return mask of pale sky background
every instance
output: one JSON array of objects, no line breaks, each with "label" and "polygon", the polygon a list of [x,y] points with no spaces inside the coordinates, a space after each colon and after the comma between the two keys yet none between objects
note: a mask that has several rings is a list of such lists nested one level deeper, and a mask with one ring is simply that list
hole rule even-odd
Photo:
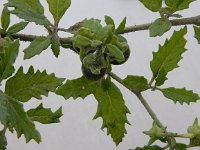
[{"label": "pale sky background", "polygon": [[[110,137],[106,135],[106,131],[101,130],[102,119],[92,120],[97,108],[97,103],[93,96],[89,96],[84,100],[78,98],[75,102],[73,99],[65,100],[61,97],[51,93],[41,101],[34,99],[25,104],[25,109],[34,108],[42,101],[45,107],[49,107],[55,110],[62,106],[64,114],[59,124],[43,125],[36,122],[36,128],[40,131],[42,138],[42,143],[38,145],[36,142],[32,141],[26,144],[23,136],[18,140],[15,134],[7,133],[8,146],[8,150],[125,150],[146,144],[149,138],[141,132],[152,127],[152,120],[144,108],[136,97],[126,89],[117,84],[123,93],[126,104],[131,112],[128,118],[132,126],[127,125],[126,128],[128,133],[117,148]],[[126,15],[127,19],[127,26],[150,22],[154,21],[158,17],[158,13],[153,13],[146,9],[141,3],[136,0],[72,0],[72,4],[60,23],[60,27],[66,28],[85,18],[96,18],[104,20],[104,15],[108,15],[112,17],[117,25]],[[166,38],[171,36],[173,31],[179,29],[173,27],[171,31],[167,33],[161,38],[150,38],[148,31],[137,32],[133,33],[125,34],[131,49],[131,56],[128,62],[120,66],[113,67],[113,72],[124,78],[128,75],[143,75],[150,81],[151,73],[149,63],[152,59],[152,51],[158,51],[158,44],[163,45]],[[169,131],[181,133],[186,133],[188,125],[191,125],[196,117],[200,118],[200,102],[189,106],[185,105],[175,104],[170,100],[164,98],[160,92],[156,92],[146,91],[144,96],[160,119],[163,124],[167,126]],[[61,54],[57,60],[49,49],[45,51],[40,55],[28,60],[23,60],[23,54],[22,50],[26,48],[29,43],[21,42],[20,53],[15,65],[18,69],[22,64],[26,71],[31,64],[36,69],[45,70],[49,73],[55,72],[57,77],[63,77],[67,79],[74,79],[81,76],[81,64],[78,55],[69,50],[61,49]],[[163,87],[167,87],[174,86],[178,88],[187,87],[187,89],[191,89],[200,94],[200,72],[199,68],[200,60],[200,46],[193,37],[194,34],[192,26],[188,26],[188,33],[186,37],[188,41],[186,48],[189,50],[182,56],[184,57],[179,64],[181,67],[168,74],[168,80]],[[183,16],[188,17],[195,16],[200,14],[200,0],[198,0],[190,5],[190,9],[180,12]],[[44,28],[31,23],[27,27],[22,33],[26,33],[40,35],[47,35]],[[45,0],[41,0],[45,8],[45,14],[52,22],[52,16],[48,11],[48,7]],[[19,22],[18,18],[12,16],[12,24]],[[0,5],[0,11],[2,10],[5,0],[1,0]],[[69,35],[65,33],[59,34],[64,37]]]}]

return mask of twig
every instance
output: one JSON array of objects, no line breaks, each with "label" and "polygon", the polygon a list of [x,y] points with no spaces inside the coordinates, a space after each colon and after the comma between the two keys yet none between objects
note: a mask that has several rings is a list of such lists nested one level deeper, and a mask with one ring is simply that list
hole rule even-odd
[{"label": "twig", "polygon": [[[33,35],[19,34],[14,34],[10,35],[10,36],[15,39],[19,39],[20,41],[31,42],[37,38],[38,37],[47,37],[45,36],[41,36]],[[72,44],[71,38],[70,37],[68,38],[60,38],[61,45],[62,44]],[[4,33],[0,33],[0,36],[4,37],[7,35]]]},{"label": "twig", "polygon": [[[194,24],[195,25],[200,25],[200,15],[192,17],[191,17],[179,19],[175,19],[171,20],[170,21],[172,25],[173,26],[188,25]],[[133,32],[138,31],[148,30],[150,25],[153,23],[148,23],[144,24],[131,26],[126,27],[124,31],[123,30],[122,34],[125,33]],[[81,27],[82,27],[83,23],[82,21],[80,22],[79,22],[71,26],[70,28],[66,29],[62,28],[58,28],[59,31],[67,32],[71,32],[70,33],[75,31]]]},{"label": "twig", "polygon": [[[172,25],[173,26],[188,25],[192,25],[190,24],[196,25],[200,25],[200,15],[192,17],[191,17],[179,19],[175,19],[171,20],[170,21]],[[148,24],[144,24],[132,26],[126,27],[124,31],[122,32],[125,33],[133,32],[137,31],[148,30],[150,25],[153,23],[146,23]]]}]

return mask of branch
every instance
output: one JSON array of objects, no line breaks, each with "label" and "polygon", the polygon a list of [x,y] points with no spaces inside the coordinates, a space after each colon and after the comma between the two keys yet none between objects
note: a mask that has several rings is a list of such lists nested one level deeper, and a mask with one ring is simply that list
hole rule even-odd
[{"label": "branch", "polygon": [[[173,26],[188,25],[194,24],[195,25],[199,25],[200,27],[200,15],[197,16],[186,18],[170,20]],[[123,33],[135,32],[136,31],[148,30],[149,26],[153,23],[146,23],[148,24],[144,24],[132,26],[126,27]],[[22,41],[30,42],[34,40],[34,39],[39,36],[33,35],[17,34],[12,34],[11,36],[15,39],[20,39]],[[73,32],[82,26],[82,22],[79,22],[69,28],[68,29],[58,28],[58,30],[66,32]],[[72,44],[70,38],[60,38],[61,45],[62,44]],[[0,36],[4,37],[7,34],[0,32]]]},{"label": "branch", "polygon": [[[187,18],[177,19],[170,20],[170,21],[172,25],[173,26],[188,25],[200,25],[200,15],[196,16]],[[144,24],[132,26],[126,27],[124,31],[122,32],[125,33],[126,33],[138,31],[148,30],[149,28],[149,26],[153,23],[146,23],[148,24]]]},{"label": "branch", "polygon": [[[171,20],[170,21],[172,25],[173,26],[188,25],[192,25],[190,24],[196,25],[200,25],[200,15],[192,17],[191,17],[179,19],[175,19]],[[150,25],[153,23],[148,23],[144,24],[131,26],[126,27],[122,34],[125,33],[133,32],[138,31],[148,30]],[[59,31],[67,32],[71,32],[69,33],[76,31],[81,27],[82,27],[83,23],[82,21],[80,22],[79,22],[75,24],[67,29],[62,28],[58,28]]]},{"label": "branch", "polygon": [[[47,37],[45,36],[41,36],[33,35],[19,34],[11,34],[13,35],[9,35],[14,39],[18,39],[22,41],[29,42],[31,42],[38,37]],[[62,44],[72,44],[71,38],[60,38],[61,45]],[[1,36],[4,37],[7,35],[4,33],[0,33]]]}]

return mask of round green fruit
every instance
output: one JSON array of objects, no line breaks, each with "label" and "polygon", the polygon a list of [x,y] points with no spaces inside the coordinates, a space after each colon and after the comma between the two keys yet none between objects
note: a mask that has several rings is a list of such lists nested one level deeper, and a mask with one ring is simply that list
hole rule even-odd
[{"label": "round green fruit", "polygon": [[104,77],[106,73],[107,69],[106,68],[102,68],[100,72],[100,74],[93,74],[90,69],[86,68],[82,63],[82,67],[81,67],[83,75],[88,79],[90,80],[94,80],[95,81],[100,79]]}]

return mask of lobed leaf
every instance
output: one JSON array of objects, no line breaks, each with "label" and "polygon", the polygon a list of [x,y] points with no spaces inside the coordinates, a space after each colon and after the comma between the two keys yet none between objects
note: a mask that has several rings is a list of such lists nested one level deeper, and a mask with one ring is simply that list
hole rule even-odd
[{"label": "lobed leaf", "polygon": [[47,49],[51,43],[51,36],[46,36],[48,37],[38,37],[33,41],[31,43],[24,51],[24,59],[29,59],[35,56],[35,55],[39,55],[42,51]]},{"label": "lobed leaf", "polygon": [[63,96],[66,100],[70,98],[70,97],[74,97],[72,98],[75,99],[79,98],[79,97],[83,99],[94,92],[96,88],[99,84],[99,82],[98,81],[94,81],[90,80],[83,76],[82,77],[77,79],[71,80],[66,80],[68,81],[57,89],[56,94]]},{"label": "lobed leaf", "polygon": [[11,97],[6,95],[1,91],[0,92],[0,120],[4,125],[8,125],[9,123],[9,129],[12,128],[13,128],[16,130],[18,138],[19,138],[23,133],[26,139],[26,142],[28,142],[32,139],[34,139],[37,143],[41,142],[41,138],[39,133],[36,129],[34,124],[33,123],[29,118],[23,108],[23,105],[17,100]]},{"label": "lobed leaf", "polygon": [[5,91],[6,94],[22,102],[26,102],[32,98],[34,97],[38,99],[42,99],[41,95],[48,96],[48,92],[55,92],[57,87],[61,85],[64,79],[55,77],[54,73],[49,75],[45,72],[47,71],[40,72],[39,70],[35,72],[34,71],[33,67],[30,67],[27,73],[25,74],[23,73],[23,69],[24,68],[20,67],[16,74],[6,82]]},{"label": "lobed leaf", "polygon": [[12,7],[15,9],[10,12],[16,15],[20,18],[30,22],[35,22],[37,24],[46,26],[49,25],[49,21],[48,20],[44,15],[44,9],[40,3],[40,1],[38,0],[9,0],[7,1],[9,2],[4,5],[8,7]]},{"label": "lobed leaf", "polygon": [[97,112],[94,118],[95,119],[99,117],[102,117],[103,121],[102,128],[107,128],[107,132],[108,136],[110,133],[113,140],[116,144],[117,145],[121,142],[123,138],[126,133],[125,124],[128,123],[129,125],[126,114],[129,113],[130,113],[124,102],[123,96],[122,95],[120,91],[115,85],[115,84],[111,82],[104,79],[102,79],[102,82],[100,86],[96,87],[96,90],[94,94],[95,97],[98,102],[98,107]]},{"label": "lobed leaf", "polygon": [[47,0],[48,6],[49,4],[49,9],[51,13],[53,16],[54,20],[54,24],[57,26],[60,20],[63,16],[67,10],[70,6],[71,4],[71,0]]},{"label": "lobed leaf", "polygon": [[6,130],[4,128],[1,132],[0,130],[0,150],[6,150],[7,143],[5,135]]},{"label": "lobed leaf", "polygon": [[[187,32],[187,28],[186,27],[178,31],[175,31],[171,38],[166,40],[164,45],[162,46],[159,45],[159,49],[158,52],[153,52],[153,59],[150,63],[151,68],[153,75],[156,80],[156,82],[160,82],[155,84],[157,85],[162,85],[166,79],[166,77],[167,73],[178,67],[178,63],[182,58],[183,57],[181,55],[187,50],[185,49],[186,41],[184,37],[184,36]],[[159,80],[162,79],[164,80]]]},{"label": "lobed leaf", "polygon": [[197,40],[199,45],[200,43],[200,27],[195,26],[193,27],[195,32],[194,38],[195,37]]},{"label": "lobed leaf", "polygon": [[123,81],[124,84],[130,89],[134,91],[141,92],[147,90],[149,86],[148,87],[148,83],[147,79],[146,79],[142,76],[134,76],[128,75]]},{"label": "lobed leaf", "polygon": [[2,50],[0,52],[0,82],[4,79],[6,79],[11,76],[14,72],[14,70],[15,70],[13,65],[15,61],[19,51],[19,40],[17,40],[13,42],[9,39],[7,37],[5,41],[3,38],[3,42],[2,45],[3,43]]},{"label": "lobed leaf", "polygon": [[171,87],[172,88],[169,88],[161,89],[161,91],[165,97],[174,101],[175,103],[178,102],[181,104],[185,103],[184,102],[188,104],[190,104],[192,102],[198,102],[196,101],[200,99],[200,98],[198,94],[194,93],[193,92],[193,91],[186,90],[185,88],[180,89]]},{"label": "lobed leaf", "polygon": [[172,25],[170,21],[168,20],[170,19],[164,18],[160,18],[156,20],[151,24],[150,28],[149,26],[150,35],[151,37],[160,36],[162,36],[165,32],[169,31]]},{"label": "lobed leaf", "polygon": [[140,0],[141,3],[148,9],[154,12],[158,12],[162,6],[162,0]]},{"label": "lobed leaf", "polygon": [[44,108],[42,104],[40,104],[37,108],[28,110],[27,113],[27,114],[32,121],[36,121],[40,123],[45,124],[58,123],[60,122],[59,118],[63,115],[62,112],[62,108],[60,107],[56,112],[52,112],[50,108]]}]

